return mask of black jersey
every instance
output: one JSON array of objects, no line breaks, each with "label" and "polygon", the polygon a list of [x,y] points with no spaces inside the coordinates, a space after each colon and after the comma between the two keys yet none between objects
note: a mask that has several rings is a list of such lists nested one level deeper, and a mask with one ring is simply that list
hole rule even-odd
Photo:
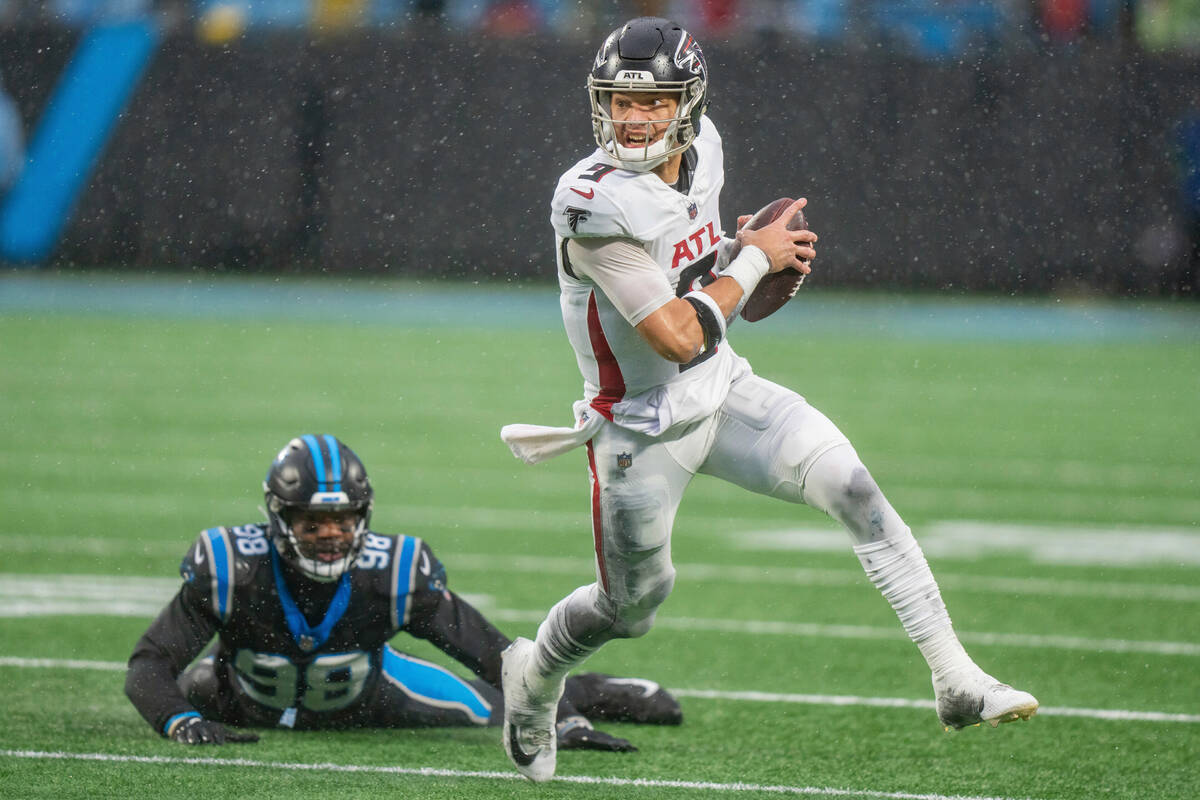
[{"label": "black jersey", "polygon": [[290,568],[276,553],[263,524],[213,528],[203,531],[180,565],[184,585],[139,641],[129,661],[126,690],[138,711],[161,733],[176,716],[194,711],[174,680],[216,635],[217,641],[212,654],[248,724],[311,728],[351,721],[374,694],[381,678],[385,644],[400,630],[431,642],[495,687],[500,687],[500,654],[510,641],[469,604],[447,589],[445,569],[421,538],[368,533],[356,565],[332,584],[313,581]]}]

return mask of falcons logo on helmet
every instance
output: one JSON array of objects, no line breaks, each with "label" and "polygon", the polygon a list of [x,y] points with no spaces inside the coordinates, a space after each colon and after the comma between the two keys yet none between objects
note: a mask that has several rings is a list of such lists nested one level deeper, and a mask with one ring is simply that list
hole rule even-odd
[{"label": "falcons logo on helmet", "polygon": [[679,42],[676,48],[673,60],[675,65],[681,69],[685,69],[693,74],[698,75],[707,83],[707,71],[706,62],[698,43],[687,31],[681,31]]}]

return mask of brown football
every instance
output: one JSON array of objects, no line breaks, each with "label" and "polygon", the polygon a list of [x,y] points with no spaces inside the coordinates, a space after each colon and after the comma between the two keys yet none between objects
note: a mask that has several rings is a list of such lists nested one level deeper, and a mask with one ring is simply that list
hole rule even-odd
[{"label": "brown football", "polygon": [[[749,322],[756,322],[774,313],[795,295],[805,276],[796,269],[786,268],[778,272],[768,274],[762,278],[742,308],[741,317]],[[785,197],[776,200],[756,212],[742,229],[759,229],[778,219],[795,200]],[[802,211],[798,210],[786,226],[789,230],[807,230],[807,223]],[[730,260],[736,257],[741,248],[740,243],[735,243],[730,253]]]}]

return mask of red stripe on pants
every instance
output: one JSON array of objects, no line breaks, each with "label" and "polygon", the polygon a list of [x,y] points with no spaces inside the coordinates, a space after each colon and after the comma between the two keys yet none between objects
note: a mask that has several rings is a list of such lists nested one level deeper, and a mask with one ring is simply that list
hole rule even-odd
[{"label": "red stripe on pants", "polygon": [[589,337],[598,368],[599,392],[590,405],[609,420],[613,419],[612,406],[623,398],[626,388],[620,366],[608,343],[601,324],[594,291],[589,295],[587,319]]},{"label": "red stripe on pants", "polygon": [[594,544],[601,586],[604,592],[608,594],[608,584],[606,568],[603,550],[603,531],[599,476],[596,467],[593,444],[590,440],[586,445],[592,484],[592,494],[591,501]]}]

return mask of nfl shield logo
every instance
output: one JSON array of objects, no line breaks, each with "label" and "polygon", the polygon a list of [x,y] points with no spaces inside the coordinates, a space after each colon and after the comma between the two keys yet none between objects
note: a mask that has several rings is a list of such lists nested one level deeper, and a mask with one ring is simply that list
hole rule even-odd
[{"label": "nfl shield logo", "polygon": [[689,202],[687,210],[688,210],[689,219],[693,220],[697,217],[698,213],[698,208],[695,202]]},{"label": "nfl shield logo", "polygon": [[312,650],[315,646],[315,642],[314,638],[308,635],[301,635],[299,638],[298,643],[301,649],[307,652]]},{"label": "nfl shield logo", "polygon": [[617,467],[622,470],[626,470],[632,466],[633,457],[630,453],[624,452],[617,455]]}]

